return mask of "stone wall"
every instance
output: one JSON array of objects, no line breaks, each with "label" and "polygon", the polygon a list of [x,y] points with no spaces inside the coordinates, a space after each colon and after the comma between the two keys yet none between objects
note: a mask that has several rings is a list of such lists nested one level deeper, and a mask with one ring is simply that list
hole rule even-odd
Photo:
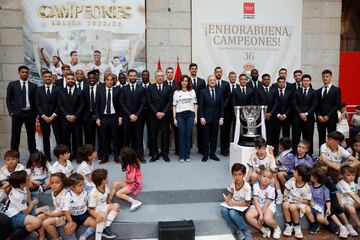
[{"label": "stone wall", "polygon": [[[191,59],[191,0],[146,0],[147,25],[147,60],[148,68],[152,74],[155,71],[158,58],[160,58],[163,68],[170,66],[176,67],[176,60],[178,56],[182,71],[186,74],[188,65]],[[331,69],[334,73],[334,81],[338,82],[339,55],[340,43],[341,13],[341,0],[304,0],[303,5],[303,28],[302,51],[302,69],[313,76],[314,80],[313,86],[317,87],[321,85],[321,70],[327,68]],[[17,79],[17,70],[18,65],[23,63],[23,46],[21,0],[0,0],[0,131],[1,135],[0,142],[0,153],[9,146],[10,132],[10,119],[7,115],[7,111],[5,101],[6,91],[6,87],[9,81]]]}]

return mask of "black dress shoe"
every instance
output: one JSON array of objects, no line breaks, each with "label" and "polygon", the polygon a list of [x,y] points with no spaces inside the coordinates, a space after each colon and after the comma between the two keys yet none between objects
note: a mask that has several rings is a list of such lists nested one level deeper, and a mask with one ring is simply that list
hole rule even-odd
[{"label": "black dress shoe", "polygon": [[170,162],[170,157],[169,159],[168,155],[164,155],[163,158],[165,162]]},{"label": "black dress shoe", "polygon": [[156,160],[160,160],[158,159],[160,158],[158,154],[153,156],[152,157],[150,160],[150,162],[155,162]]},{"label": "black dress shoe", "polygon": [[226,156],[225,150],[221,150],[220,154],[224,156]]},{"label": "black dress shoe", "polygon": [[220,161],[220,159],[215,155],[210,155],[210,159],[211,159],[215,161]]},{"label": "black dress shoe", "polygon": [[103,159],[98,161],[99,164],[103,164],[109,162],[109,159],[105,157]]},{"label": "black dress shoe", "polygon": [[98,160],[102,160],[103,158],[103,156],[101,155],[99,155],[97,156]]},{"label": "black dress shoe", "polygon": [[203,156],[203,157],[201,161],[203,162],[207,162],[208,158],[207,156]]},{"label": "black dress shoe", "polygon": [[46,161],[51,162],[52,162],[52,160],[50,156],[45,156]]},{"label": "black dress shoe", "polygon": [[143,156],[140,156],[139,158],[139,162],[143,164],[147,163],[146,162],[146,161]]}]

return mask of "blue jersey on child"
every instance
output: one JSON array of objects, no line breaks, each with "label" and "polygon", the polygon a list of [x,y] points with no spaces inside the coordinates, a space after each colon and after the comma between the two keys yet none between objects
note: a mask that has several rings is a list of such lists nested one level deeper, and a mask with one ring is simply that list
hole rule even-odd
[{"label": "blue jersey on child", "polygon": [[318,186],[320,187],[315,187],[311,181],[309,184],[311,190],[312,196],[312,202],[314,202],[315,206],[314,208],[320,212],[323,213],[326,202],[330,202],[330,193],[328,188],[323,185]]},{"label": "blue jersey on child", "polygon": [[306,154],[303,158],[299,158],[296,154],[292,153],[289,153],[281,159],[279,160],[281,164],[280,170],[287,171],[287,172],[295,170],[294,169],[294,168],[300,165],[304,165],[309,168],[312,168],[314,164],[314,162],[312,158],[308,155]]}]

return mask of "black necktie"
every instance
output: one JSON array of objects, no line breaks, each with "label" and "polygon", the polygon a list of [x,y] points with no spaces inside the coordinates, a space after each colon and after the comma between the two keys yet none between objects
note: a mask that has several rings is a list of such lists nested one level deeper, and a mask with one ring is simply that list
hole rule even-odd
[{"label": "black necktie", "polygon": [[327,91],[328,86],[325,86],[325,88],[323,94],[323,98],[325,98],[327,96],[328,90]]},{"label": "black necktie", "polygon": [[281,88],[280,93],[280,97],[283,97],[284,96],[283,91]]},{"label": "black necktie", "polygon": [[221,87],[220,83],[221,81],[222,80],[218,81],[218,86]]},{"label": "black necktie", "polygon": [[255,80],[253,83],[253,87],[256,88],[257,88],[257,82]]},{"label": "black necktie", "polygon": [[69,89],[69,93],[68,91],[69,96],[72,96],[72,91],[70,87]]},{"label": "black necktie", "polygon": [[90,97],[90,110],[92,113],[95,109],[95,101],[94,92],[93,88],[95,87],[91,86]]},{"label": "black necktie", "polygon": [[265,87],[265,92],[267,95],[268,91],[268,87]]},{"label": "black necktie", "polygon": [[211,89],[211,97],[214,102],[215,100],[215,96],[214,89]]},{"label": "black necktie", "polygon": [[46,93],[48,98],[50,95],[50,88],[51,87],[47,86],[47,92]]},{"label": "black necktie", "polygon": [[158,93],[160,96],[161,93],[161,89],[162,91],[161,86],[162,85],[158,85]]},{"label": "black necktie", "polygon": [[304,89],[303,95],[306,96],[307,92],[307,89]]},{"label": "black necktie", "polygon": [[23,81],[22,92],[22,104],[23,108],[26,108],[26,97],[27,93],[26,88],[26,83],[27,82]]},{"label": "black necktie", "polygon": [[196,88],[196,79],[194,77],[193,82],[193,88]]},{"label": "black necktie", "polygon": [[111,113],[111,89],[109,89],[108,92],[107,100],[106,105],[106,114],[110,115]]},{"label": "black necktie", "polygon": [[232,84],[232,91],[230,92],[233,92],[235,88],[235,84]]},{"label": "black necktie", "polygon": [[301,87],[301,84],[297,84],[297,89],[298,91]]},{"label": "black necktie", "polygon": [[132,86],[130,87],[132,87],[131,91],[134,92],[134,84],[132,84]]},{"label": "black necktie", "polygon": [[245,92],[245,88],[243,86],[242,89],[242,93],[245,94],[247,94]]}]

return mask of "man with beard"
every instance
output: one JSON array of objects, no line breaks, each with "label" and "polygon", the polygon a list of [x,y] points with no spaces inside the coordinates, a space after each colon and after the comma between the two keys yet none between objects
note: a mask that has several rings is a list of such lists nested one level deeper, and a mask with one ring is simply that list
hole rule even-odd
[{"label": "man with beard", "polygon": [[247,82],[246,86],[250,89],[250,88],[256,90],[253,93],[251,102],[253,103],[251,104],[258,105],[259,103],[259,98],[258,94],[257,89],[262,87],[262,84],[258,79],[259,74],[257,69],[252,69],[251,72],[251,80]]},{"label": "man with beard", "polygon": [[143,116],[143,110],[145,103],[145,99],[144,97],[145,93],[145,89],[140,84],[136,84],[137,78],[137,71],[131,68],[128,72],[129,84],[122,88],[120,96],[120,102],[124,123],[124,145],[132,148],[136,151],[138,159],[141,163],[145,163],[144,154],[143,144],[141,130],[141,120],[140,120]]},{"label": "man with beard", "polygon": [[[223,102],[223,106],[227,106],[230,99],[230,86],[228,82],[224,80],[222,80],[222,71],[221,67],[216,67],[214,70],[214,75],[216,79],[216,85],[220,88],[222,96]],[[221,126],[220,127],[220,141],[221,155],[225,156],[229,154],[229,152],[227,148],[227,136],[226,129],[224,125],[223,125]]]},{"label": "man with beard", "polygon": [[296,91],[301,90],[302,84],[302,76],[303,74],[301,70],[295,70],[293,74],[293,75],[295,82],[291,84],[291,87],[292,91]]},{"label": "man with beard", "polygon": [[[63,132],[64,144],[69,147],[71,154],[71,159],[75,159],[77,154],[77,150],[81,145],[81,120],[82,114],[84,107],[84,99],[81,90],[75,87],[75,77],[73,73],[69,73],[66,75],[66,79],[67,87],[61,90],[58,96],[58,103],[59,111],[61,115],[61,120],[62,128]],[[71,143],[71,139],[75,139]]]},{"label": "man with beard", "polygon": [[85,85],[87,85],[87,79],[85,78],[84,71],[82,70],[76,70],[75,75],[76,79],[75,86],[76,84],[76,88],[79,88],[82,92],[83,90]]},{"label": "man with beard", "polygon": [[50,132],[52,132],[55,138],[57,144],[61,144],[60,137],[61,133],[60,132],[61,128],[59,127],[60,125],[58,106],[58,94],[60,89],[52,84],[52,73],[49,71],[44,71],[42,74],[44,85],[38,88],[35,95],[36,97],[36,105],[37,113],[39,116],[40,128],[42,133],[44,154],[46,159],[51,163],[50,144]]}]

